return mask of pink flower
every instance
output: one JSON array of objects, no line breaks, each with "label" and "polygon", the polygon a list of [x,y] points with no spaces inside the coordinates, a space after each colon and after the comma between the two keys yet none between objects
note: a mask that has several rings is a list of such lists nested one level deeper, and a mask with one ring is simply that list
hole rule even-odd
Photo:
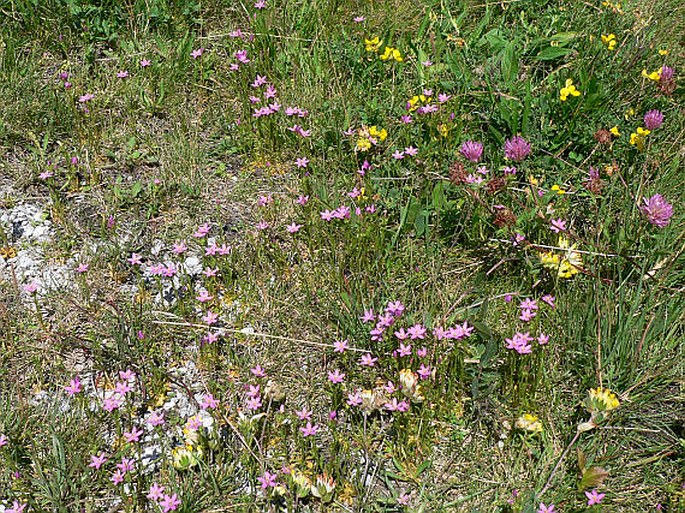
[{"label": "pink flower", "polygon": [[124,473],[131,472],[134,470],[135,466],[135,460],[131,458],[128,458],[122,457],[121,462],[116,465],[117,469],[121,470]]},{"label": "pink flower", "polygon": [[26,503],[21,504],[16,500],[14,500],[13,503],[12,507],[8,509],[5,509],[5,513],[23,513],[26,508],[28,504]]},{"label": "pink flower", "polygon": [[338,370],[337,368],[336,370],[332,372],[328,371],[328,379],[334,384],[338,384],[343,382],[346,375]]},{"label": "pink flower", "polygon": [[361,357],[359,365],[364,366],[373,367],[378,360],[378,358],[372,357],[372,355],[368,353],[366,353]]},{"label": "pink flower", "polygon": [[420,378],[425,380],[426,379],[430,378],[432,373],[432,369],[428,366],[424,364],[422,364],[418,370],[417,372]]},{"label": "pink flower", "polygon": [[247,401],[246,402],[246,407],[250,410],[256,411],[257,410],[262,406],[261,398],[257,396],[258,397],[249,397]]},{"label": "pink flower", "polygon": [[31,282],[23,287],[24,291],[30,294],[33,294],[37,292],[38,286],[36,282]]},{"label": "pink flower", "polygon": [[565,232],[567,228],[566,223],[563,219],[559,218],[557,219],[553,219],[551,220],[550,229],[556,233]]},{"label": "pink flower", "polygon": [[365,21],[365,17],[363,16],[357,16],[353,18],[353,21],[356,23],[361,23]]},{"label": "pink flower", "polygon": [[524,139],[520,136],[515,136],[505,141],[504,152],[507,159],[518,161],[524,160],[531,152],[531,145]]},{"label": "pink flower", "polygon": [[209,311],[200,319],[204,322],[209,325],[215,324],[217,322],[218,318],[218,314],[210,311]]},{"label": "pink flower", "polygon": [[117,78],[119,78],[121,79],[129,77],[129,75],[128,71],[124,71],[118,71],[116,74]]},{"label": "pink flower", "polygon": [[303,226],[304,225],[299,225],[294,222],[287,226],[286,227],[287,232],[293,234],[299,231]]},{"label": "pink flower", "polygon": [[537,513],[558,513],[553,504],[548,505],[547,507],[544,503],[540,503],[539,510],[538,508]]},{"label": "pink flower", "polygon": [[349,349],[348,341],[346,340],[338,340],[340,341],[335,341],[333,344],[334,348],[334,352],[343,353],[348,349]]},{"label": "pink flower", "polygon": [[549,294],[542,296],[541,300],[550,306],[550,307],[555,308],[555,296]]},{"label": "pink flower", "polygon": [[127,370],[119,371],[119,375],[120,379],[126,381],[130,381],[135,380],[136,376],[136,373],[131,369],[125,369]]},{"label": "pink flower", "polygon": [[266,373],[264,369],[259,364],[254,367],[255,368],[250,369],[251,372],[254,376],[259,378],[266,377]]},{"label": "pink flower", "polygon": [[76,377],[70,381],[70,385],[64,387],[66,392],[71,396],[75,395],[81,392],[82,390],[82,385],[78,376]]},{"label": "pink flower", "polygon": [[99,455],[91,455],[91,461],[88,466],[97,470],[101,469],[100,468],[108,459],[102,451]]},{"label": "pink flower", "polygon": [[176,510],[181,503],[181,502],[176,493],[175,493],[170,496],[165,494],[163,498],[159,503],[162,508],[164,513],[168,513],[168,512]]},{"label": "pink flower", "polygon": [[119,408],[123,404],[123,400],[119,395],[114,395],[114,396],[104,399],[103,404],[103,409],[110,413],[114,410]]},{"label": "pink flower", "polygon": [[267,471],[265,471],[263,475],[257,478],[261,485],[261,489],[266,489],[270,487],[277,487],[277,480],[276,482],[277,474],[275,473],[272,474]]},{"label": "pink flower", "polygon": [[394,336],[399,340],[405,340],[409,337],[409,333],[402,328],[401,329],[394,332]]},{"label": "pink flower", "polygon": [[523,309],[519,317],[519,319],[525,322],[529,322],[531,320],[537,315],[536,311],[528,309]]},{"label": "pink flower", "polygon": [[462,145],[460,149],[462,156],[471,162],[475,163],[479,162],[482,156],[483,150],[483,144],[475,141],[467,140]]},{"label": "pink flower", "polygon": [[399,348],[397,352],[399,357],[403,357],[410,356],[412,352],[412,348],[411,344],[406,344],[400,343]]},{"label": "pink flower", "polygon": [[131,257],[126,260],[132,265],[142,265],[141,256],[136,253],[132,253]]},{"label": "pink flower", "polygon": [[219,406],[219,402],[211,393],[202,395],[200,407],[203,409],[215,409]]},{"label": "pink flower", "polygon": [[360,318],[363,323],[366,323],[371,322],[375,320],[375,316],[373,311],[374,310],[370,309],[368,310],[364,310],[364,315]]},{"label": "pink flower", "polygon": [[396,150],[392,155],[393,158],[397,160],[400,160],[404,158],[404,154],[402,151],[398,150]]},{"label": "pink flower", "polygon": [[267,80],[266,76],[262,76],[258,74],[257,74],[255,79],[251,85],[251,87],[255,88],[259,88],[262,85],[266,84]]},{"label": "pink flower", "polygon": [[361,405],[363,401],[361,395],[359,391],[355,391],[352,395],[352,393],[348,394],[348,399],[347,397],[346,403],[350,406],[357,406]]},{"label": "pink flower", "polygon": [[606,495],[604,493],[600,493],[594,488],[591,492],[586,491],[584,492],[588,500],[587,505],[590,506],[600,504],[603,499]]},{"label": "pink flower", "polygon": [[295,410],[295,415],[297,416],[299,420],[310,420],[311,418],[312,412],[307,410],[307,409],[305,405],[300,411]]},{"label": "pink flower", "polygon": [[163,496],[164,490],[165,492],[165,487],[160,485],[155,482],[151,486],[146,497],[153,501],[159,501]]},{"label": "pink flower", "polygon": [[147,59],[144,59],[140,61],[140,66],[144,68],[145,67],[147,67],[151,65],[151,61]]},{"label": "pink flower", "polygon": [[319,427],[318,425],[312,425],[312,423],[308,421],[305,427],[301,427],[299,428],[305,437],[310,436],[315,436],[320,428]]},{"label": "pink flower", "polygon": [[398,317],[404,313],[405,307],[399,300],[394,302],[389,302],[386,307],[385,312],[393,316],[394,317]]},{"label": "pink flower", "polygon": [[191,57],[194,59],[196,59],[200,57],[203,53],[205,49],[204,48],[200,48],[192,51],[191,52]]},{"label": "pink flower", "polygon": [[649,130],[653,130],[659,128],[662,124],[664,119],[664,115],[658,110],[650,110],[645,113],[644,118],[645,128]]},{"label": "pink flower", "polygon": [[123,482],[124,480],[125,473],[118,469],[114,473],[111,478],[112,483],[116,485],[117,485]]},{"label": "pink flower", "polygon": [[152,411],[146,420],[146,423],[154,427],[162,425],[165,423],[164,414],[156,411]]},{"label": "pink flower", "polygon": [[532,347],[530,343],[533,339],[528,332],[524,333],[517,332],[511,339],[505,339],[507,343],[506,348],[514,350],[520,354],[528,354],[532,352]]},{"label": "pink flower", "polygon": [[420,324],[416,324],[407,330],[412,340],[417,339],[424,339],[427,331],[425,327]]},{"label": "pink flower", "polygon": [[193,237],[198,238],[202,238],[206,236],[209,232],[211,230],[211,226],[208,222],[198,226],[198,227],[196,231],[193,235]]},{"label": "pink flower", "polygon": [[202,289],[196,298],[196,300],[202,303],[212,300],[215,296],[210,295],[208,291]]},{"label": "pink flower", "polygon": [[125,396],[126,394],[132,390],[132,389],[128,384],[127,382],[121,381],[122,382],[117,382],[115,386],[115,393],[122,395],[120,396]]},{"label": "pink flower", "polygon": [[659,194],[656,194],[648,199],[643,197],[643,204],[639,207],[641,212],[646,216],[649,223],[658,227],[663,228],[668,225],[673,214],[673,206],[669,203]]},{"label": "pink flower", "polygon": [[241,63],[243,64],[247,64],[251,61],[250,60],[247,55],[247,50],[239,50],[234,53],[234,57]]},{"label": "pink flower", "polygon": [[406,148],[405,147],[404,154],[410,156],[416,156],[418,153],[418,148],[411,146]]},{"label": "pink flower", "polygon": [[299,205],[304,206],[307,204],[309,200],[309,196],[300,195],[296,201]]},{"label": "pink flower", "polygon": [[519,308],[523,310],[537,310],[538,306],[536,301],[529,298],[527,298],[520,302]]},{"label": "pink flower", "polygon": [[130,432],[124,432],[123,435],[124,439],[129,443],[138,442],[140,437],[143,433],[143,430],[138,430],[134,427],[133,427]]},{"label": "pink flower", "polygon": [[307,167],[309,162],[311,161],[305,157],[300,157],[302,158],[297,158],[295,161],[296,166],[299,168],[305,168]]},{"label": "pink flower", "polygon": [[544,345],[548,344],[549,340],[549,336],[544,333],[540,333],[540,334],[537,338],[537,340],[540,345]]},{"label": "pink flower", "polygon": [[78,100],[80,103],[84,103],[88,102],[94,98],[94,94],[90,93],[87,93],[87,94],[80,96]]},{"label": "pink flower", "polygon": [[0,434],[0,447],[2,447],[6,445],[8,445],[8,440],[5,434]]}]

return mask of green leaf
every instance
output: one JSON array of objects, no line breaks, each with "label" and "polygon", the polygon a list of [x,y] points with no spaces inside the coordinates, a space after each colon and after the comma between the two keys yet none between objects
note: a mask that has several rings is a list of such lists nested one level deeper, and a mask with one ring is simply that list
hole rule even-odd
[{"label": "green leaf", "polygon": [[568,48],[562,47],[552,47],[550,46],[540,51],[534,59],[545,61],[554,60],[567,55],[571,54],[574,50]]}]

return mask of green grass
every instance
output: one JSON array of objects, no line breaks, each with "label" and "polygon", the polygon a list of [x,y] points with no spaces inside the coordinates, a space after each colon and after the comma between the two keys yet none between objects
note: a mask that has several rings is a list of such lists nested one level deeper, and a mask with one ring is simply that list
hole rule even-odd
[{"label": "green grass", "polygon": [[[28,504],[27,511],[160,511],[164,508],[146,496],[153,482],[180,498],[179,511],[440,511],[537,513],[541,501],[559,511],[685,511],[683,382],[685,247],[682,80],[682,8],[677,1],[622,2],[619,10],[598,2],[359,1],[270,1],[262,11],[249,2],[0,0],[0,215],[23,203],[39,205],[54,231],[42,248],[46,264],[66,267],[69,283],[28,293],[22,288],[37,277],[12,273],[17,259],[0,268],[0,432],[8,441],[0,450],[0,505]],[[542,264],[541,252],[567,256],[549,225],[554,218],[566,220],[568,243],[583,252],[570,278]],[[382,312],[389,301],[402,301],[406,311],[380,340],[373,340],[363,311]],[[639,208],[643,198],[660,193],[674,208],[667,227],[653,226]],[[102,406],[125,368],[138,374],[124,404],[109,413]],[[31,243],[0,221],[0,256],[29,251]],[[643,151],[630,142],[646,111],[662,111],[665,123],[648,134]],[[516,134],[531,142],[533,152],[518,164],[504,158],[503,143]],[[428,328],[424,339],[411,340],[412,356],[392,355],[401,348],[393,332],[419,324]],[[549,335],[549,344],[532,343],[532,355],[505,349],[515,332]],[[184,269],[172,246],[182,240],[213,277]],[[588,390],[610,388],[621,404],[607,412],[587,402]],[[192,234],[204,223],[211,223],[210,237],[233,248],[229,255],[205,254],[207,241]],[[484,176],[458,152],[465,140],[482,142]],[[210,427],[187,429],[206,392],[221,402],[203,415]],[[451,340],[430,335],[434,328],[467,324],[474,334]],[[438,112],[422,114],[405,105],[428,88]],[[365,151],[356,150],[361,130],[374,126],[388,131]],[[642,78],[665,64],[676,70],[674,87]],[[305,437],[296,412],[307,407],[319,432]],[[143,450],[154,442],[161,454],[154,467],[144,472]],[[519,304],[527,298],[538,300],[538,316],[522,321]],[[135,458],[137,469],[112,482],[121,458]],[[174,264],[175,277],[149,276],[149,266]],[[158,438],[126,443],[123,436],[134,427]],[[351,206],[350,218],[325,221],[321,213]],[[542,430],[527,431],[519,421],[525,413],[538,417]],[[63,388],[78,375],[86,390],[70,398]],[[253,82],[259,74],[278,91],[271,100]],[[607,493],[601,505],[588,508],[585,490]],[[601,183],[594,191],[585,185],[590,167],[600,170]],[[582,95],[559,100],[567,79],[571,79]],[[164,408],[165,425],[152,429],[144,420]],[[400,50],[401,62],[379,59],[387,45]],[[279,112],[255,118],[254,110],[276,101]],[[261,404],[250,409],[248,387],[258,385]],[[366,51],[364,41],[377,36],[383,41],[378,53]],[[102,451],[110,458],[99,471],[87,465]],[[599,130],[616,126],[621,134],[601,143]],[[349,405],[356,391],[378,404]],[[600,40],[612,32],[619,43],[612,52]],[[373,367],[358,365],[364,352],[379,358]],[[266,472],[272,473],[280,486],[261,488]],[[482,186],[463,183],[467,174],[485,177]],[[334,342],[345,339],[354,350],[334,352]],[[334,369],[346,374],[342,385],[327,379]],[[392,412],[392,399],[406,402],[408,412]],[[208,311],[221,315],[213,329],[203,317]],[[285,115],[290,106],[307,110],[307,116]],[[540,301],[547,294],[557,297],[554,309]],[[248,63],[235,65],[240,50],[247,50]],[[144,266],[129,264],[132,253],[141,254]],[[414,146],[418,156],[392,157]],[[196,299],[201,287],[212,297],[205,303]],[[312,134],[305,138],[291,130],[297,124]],[[331,478],[336,487],[326,494],[322,480]],[[73,271],[80,262],[90,266],[82,275]],[[425,371],[418,390],[409,382]],[[201,341],[212,332],[222,335],[211,343]],[[382,391],[389,381],[405,390]],[[516,175],[502,174],[514,163]],[[592,430],[577,430],[591,419]],[[254,375],[259,364],[268,376]]]}]

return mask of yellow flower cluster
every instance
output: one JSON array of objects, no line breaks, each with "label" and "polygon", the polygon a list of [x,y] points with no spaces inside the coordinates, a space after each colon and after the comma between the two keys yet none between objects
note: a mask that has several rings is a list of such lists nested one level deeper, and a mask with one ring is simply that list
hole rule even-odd
[{"label": "yellow flower cluster", "polygon": [[[403,62],[404,59],[399,50],[393,47],[385,46],[384,52],[378,56],[383,61],[393,60],[397,62]],[[368,52],[378,53],[384,41],[377,36],[370,39],[365,39],[364,42],[365,46],[365,50]]]},{"label": "yellow flower cluster", "polygon": [[583,262],[581,254],[576,251],[576,244],[571,245],[569,241],[561,235],[558,240],[558,247],[563,250],[563,253],[558,253],[554,251],[541,252],[539,256],[542,266],[551,271],[556,271],[559,278],[566,279],[572,278],[583,267]]},{"label": "yellow flower cluster", "polygon": [[649,72],[645,69],[643,69],[641,74],[643,78],[646,78],[653,81],[658,81],[661,79],[662,69],[664,68],[659,68],[659,69],[652,72]]},{"label": "yellow flower cluster", "polygon": [[367,52],[378,52],[379,49],[383,42],[383,41],[378,38],[380,37],[375,37],[371,39],[365,39],[365,48]]},{"label": "yellow flower cluster", "polygon": [[580,96],[581,92],[577,90],[574,84],[572,79],[567,79],[565,83],[565,87],[560,90],[560,101],[566,101],[569,96]]},{"label": "yellow flower cluster", "polygon": [[598,387],[598,388],[589,390],[588,394],[588,398],[586,402],[586,406],[590,412],[608,412],[617,408],[620,404],[618,399],[612,391],[606,388]]},{"label": "yellow flower cluster", "polygon": [[636,146],[639,151],[643,151],[646,138],[651,132],[651,131],[641,127],[638,127],[636,132],[631,133],[630,140],[630,144]]},{"label": "yellow flower cluster", "polygon": [[419,108],[422,105],[429,103],[431,98],[422,94],[420,95],[416,95],[412,97],[412,98],[408,100],[409,112],[412,112]]},{"label": "yellow flower cluster", "polygon": [[526,431],[534,433],[538,433],[543,431],[543,427],[537,416],[527,413],[525,413],[516,420],[516,428]]},{"label": "yellow flower cluster", "polygon": [[380,55],[380,59],[384,61],[390,60],[394,60],[397,62],[403,62],[403,58],[399,50],[395,48],[386,46],[384,53]]},{"label": "yellow flower cluster", "polygon": [[623,14],[623,12],[621,8],[621,2],[612,3],[612,2],[607,0],[602,3],[603,6],[612,9],[612,11],[619,14]]},{"label": "yellow flower cluster", "polygon": [[362,126],[358,131],[358,138],[355,149],[362,152],[367,151],[373,146],[375,146],[386,139],[388,134],[386,129],[378,129],[375,125],[371,127]]},{"label": "yellow flower cluster", "polygon": [[606,46],[609,51],[614,51],[618,43],[615,34],[611,33],[611,34],[604,36],[606,35],[601,35],[601,39],[603,44]]}]

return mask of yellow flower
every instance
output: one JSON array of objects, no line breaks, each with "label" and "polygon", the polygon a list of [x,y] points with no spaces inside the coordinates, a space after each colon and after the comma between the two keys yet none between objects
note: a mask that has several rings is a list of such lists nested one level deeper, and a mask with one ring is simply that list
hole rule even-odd
[{"label": "yellow flower", "polygon": [[448,136],[449,132],[449,127],[445,124],[441,124],[437,126],[438,130],[438,131],[442,137],[446,138]]},{"label": "yellow flower", "polygon": [[586,401],[586,406],[591,413],[596,411],[599,412],[607,412],[616,409],[620,404],[618,399],[612,391],[605,388],[599,387],[596,389],[590,389],[588,393],[588,397]]},{"label": "yellow flower", "polygon": [[643,69],[642,73],[642,77],[655,81],[659,81],[661,77],[661,68],[658,70],[654,71],[650,73],[648,73],[646,69]]},{"label": "yellow flower", "polygon": [[559,278],[568,279],[578,273],[580,268],[582,268],[583,262],[581,254],[576,251],[576,245],[571,245],[569,241],[561,235],[558,240],[558,246],[563,251],[562,255],[553,251],[541,252],[539,256],[541,263],[544,267],[552,271],[556,271]]},{"label": "yellow flower", "polygon": [[606,36],[605,35],[601,35],[601,39],[603,44],[606,46],[609,51],[614,51],[617,45],[616,35],[612,33]]},{"label": "yellow flower", "polygon": [[669,54],[669,50],[667,49],[660,49],[659,48],[658,53],[660,56],[664,56]]},{"label": "yellow flower", "polygon": [[560,101],[566,101],[569,95],[576,96],[580,96],[581,92],[577,90],[575,86],[572,79],[567,79],[565,83],[565,87],[560,90]]},{"label": "yellow flower", "polygon": [[526,413],[519,417],[516,421],[516,428],[533,433],[542,432],[543,427],[537,416],[527,413]]},{"label": "yellow flower", "polygon": [[551,190],[556,192],[558,195],[562,195],[566,193],[566,190],[562,189],[560,186],[555,184],[551,188]]},{"label": "yellow flower", "polygon": [[646,136],[650,134],[650,130],[645,129],[641,127],[638,127],[636,132],[631,133],[630,140],[630,144],[636,146],[639,151],[643,151],[646,138]]},{"label": "yellow flower", "polygon": [[359,138],[355,146],[356,150],[361,151],[368,151],[371,147],[371,142],[366,138],[361,137],[363,138]]},{"label": "yellow flower", "polygon": [[387,130],[385,129],[378,130],[377,126],[373,126],[369,129],[369,133],[371,137],[378,138],[381,142],[384,141],[387,137]]},{"label": "yellow flower", "polygon": [[367,52],[378,52],[379,49],[382,44],[382,40],[379,39],[379,37],[375,37],[371,39],[365,39],[364,44],[365,42],[365,48]]},{"label": "yellow flower", "polygon": [[398,50],[394,48],[386,46],[384,53],[380,55],[380,59],[384,61],[390,60],[392,59],[398,62],[402,62],[403,58]]},{"label": "yellow flower", "polygon": [[618,126],[616,125],[609,130],[614,136],[618,137],[621,135],[619,131]]}]

